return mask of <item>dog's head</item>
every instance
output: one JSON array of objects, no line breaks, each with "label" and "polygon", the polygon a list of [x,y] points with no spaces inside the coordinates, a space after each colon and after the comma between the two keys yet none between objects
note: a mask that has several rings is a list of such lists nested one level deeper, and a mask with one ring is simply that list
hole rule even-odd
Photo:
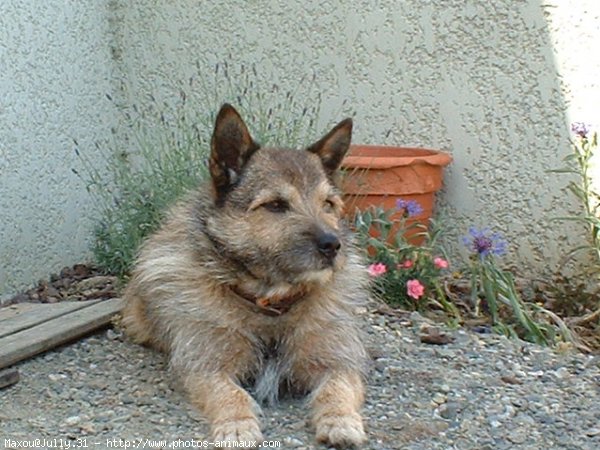
[{"label": "dog's head", "polygon": [[210,170],[213,207],[207,221],[207,231],[213,240],[218,241],[224,255],[246,269],[251,275],[268,283],[297,283],[326,282],[344,263],[348,242],[348,234],[341,221],[343,205],[339,190],[335,184],[336,172],[350,145],[352,126],[351,118],[342,121],[321,139],[304,150],[261,148],[254,141],[241,117],[233,107],[225,104],[217,116],[211,144]]}]

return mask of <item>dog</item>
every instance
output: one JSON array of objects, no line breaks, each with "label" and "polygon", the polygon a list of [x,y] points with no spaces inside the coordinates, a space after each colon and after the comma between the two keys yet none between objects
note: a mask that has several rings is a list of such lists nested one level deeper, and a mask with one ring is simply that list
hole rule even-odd
[{"label": "dog", "polygon": [[358,446],[366,440],[360,409],[364,400],[366,354],[355,309],[367,299],[367,272],[357,249],[353,247],[351,232],[342,217],[343,203],[338,186],[338,168],[351,143],[352,119],[343,120],[317,142],[303,150],[260,147],[253,139],[239,113],[228,103],[219,110],[212,135],[208,183],[175,205],[160,228],[142,246],[124,294],[125,304],[122,317],[123,330],[137,343],[148,345],[168,354],[170,367],[178,376],[192,404],[198,407],[209,420],[214,441],[240,441],[250,448],[263,440],[259,421],[260,405],[276,401],[281,388],[287,387],[291,392],[308,394],[317,441],[338,447]]}]

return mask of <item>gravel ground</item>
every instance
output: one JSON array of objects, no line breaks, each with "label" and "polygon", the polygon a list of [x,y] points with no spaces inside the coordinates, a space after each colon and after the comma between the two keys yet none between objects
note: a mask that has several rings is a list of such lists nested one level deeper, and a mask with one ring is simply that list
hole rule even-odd
[{"label": "gravel ground", "polygon": [[[364,449],[466,449],[489,450],[516,449],[600,449],[600,357],[579,354],[568,351],[558,352],[519,341],[511,341],[499,336],[446,330],[450,339],[432,339],[449,343],[438,345],[421,343],[421,336],[437,335],[418,314],[404,317],[365,312],[368,325],[368,346],[373,358],[368,383],[368,397],[364,410],[370,440]],[[20,364],[21,382],[0,392],[0,448],[15,448],[36,438],[52,440],[42,448],[71,443],[90,448],[123,448],[127,438],[132,448],[161,448],[157,440],[178,441],[180,445],[207,438],[207,424],[170,382],[163,357],[147,349],[128,343],[114,330],[110,329]],[[307,409],[301,400],[287,399],[274,408],[265,408],[263,426],[265,439],[280,442],[283,449],[318,449],[307,419]]]}]

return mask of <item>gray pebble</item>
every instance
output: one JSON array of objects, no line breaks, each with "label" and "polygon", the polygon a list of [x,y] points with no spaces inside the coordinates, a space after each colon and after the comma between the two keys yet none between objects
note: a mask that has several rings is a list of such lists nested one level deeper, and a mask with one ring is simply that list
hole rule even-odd
[{"label": "gray pebble", "polygon": [[449,402],[440,406],[439,411],[441,417],[448,420],[455,420],[457,416],[459,409],[459,404],[455,402]]},{"label": "gray pebble", "polygon": [[527,440],[528,436],[528,432],[524,429],[519,428],[517,429],[512,431],[507,435],[507,439],[514,444],[521,444],[525,442]]},{"label": "gray pebble", "polygon": [[63,423],[65,426],[69,426],[70,427],[76,425],[81,421],[81,417],[79,416],[72,416],[66,418]]},{"label": "gray pebble", "polygon": [[447,399],[446,395],[442,393],[438,392],[436,392],[431,400],[435,403],[439,405],[445,403]]},{"label": "gray pebble", "polygon": [[130,404],[134,402],[134,399],[132,395],[126,394],[122,396],[121,397],[121,402],[124,404]]},{"label": "gray pebble", "polygon": [[296,438],[292,437],[287,437],[283,439],[283,443],[292,448],[296,448],[304,446],[304,442]]}]

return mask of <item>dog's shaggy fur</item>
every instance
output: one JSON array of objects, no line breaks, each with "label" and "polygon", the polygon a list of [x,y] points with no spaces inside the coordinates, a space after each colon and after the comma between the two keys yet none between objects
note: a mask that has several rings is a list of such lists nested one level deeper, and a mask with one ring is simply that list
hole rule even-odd
[{"label": "dog's shaggy fur", "polygon": [[210,419],[214,440],[262,441],[258,404],[242,386],[251,385],[258,401],[274,401],[282,385],[309,394],[317,440],[336,446],[358,445],[366,439],[359,410],[364,396],[363,373],[366,357],[353,310],[366,298],[365,269],[351,244],[351,236],[341,219],[343,204],[335,182],[337,169],[350,144],[352,122],[347,118],[307,150],[261,148],[253,141],[244,122],[233,108],[225,104],[217,116],[212,142],[210,166],[211,182],[174,207],[161,229],[145,242],[124,296],[123,324],[127,333],[138,343],[148,344],[169,354],[171,368],[179,375],[191,401]]}]

